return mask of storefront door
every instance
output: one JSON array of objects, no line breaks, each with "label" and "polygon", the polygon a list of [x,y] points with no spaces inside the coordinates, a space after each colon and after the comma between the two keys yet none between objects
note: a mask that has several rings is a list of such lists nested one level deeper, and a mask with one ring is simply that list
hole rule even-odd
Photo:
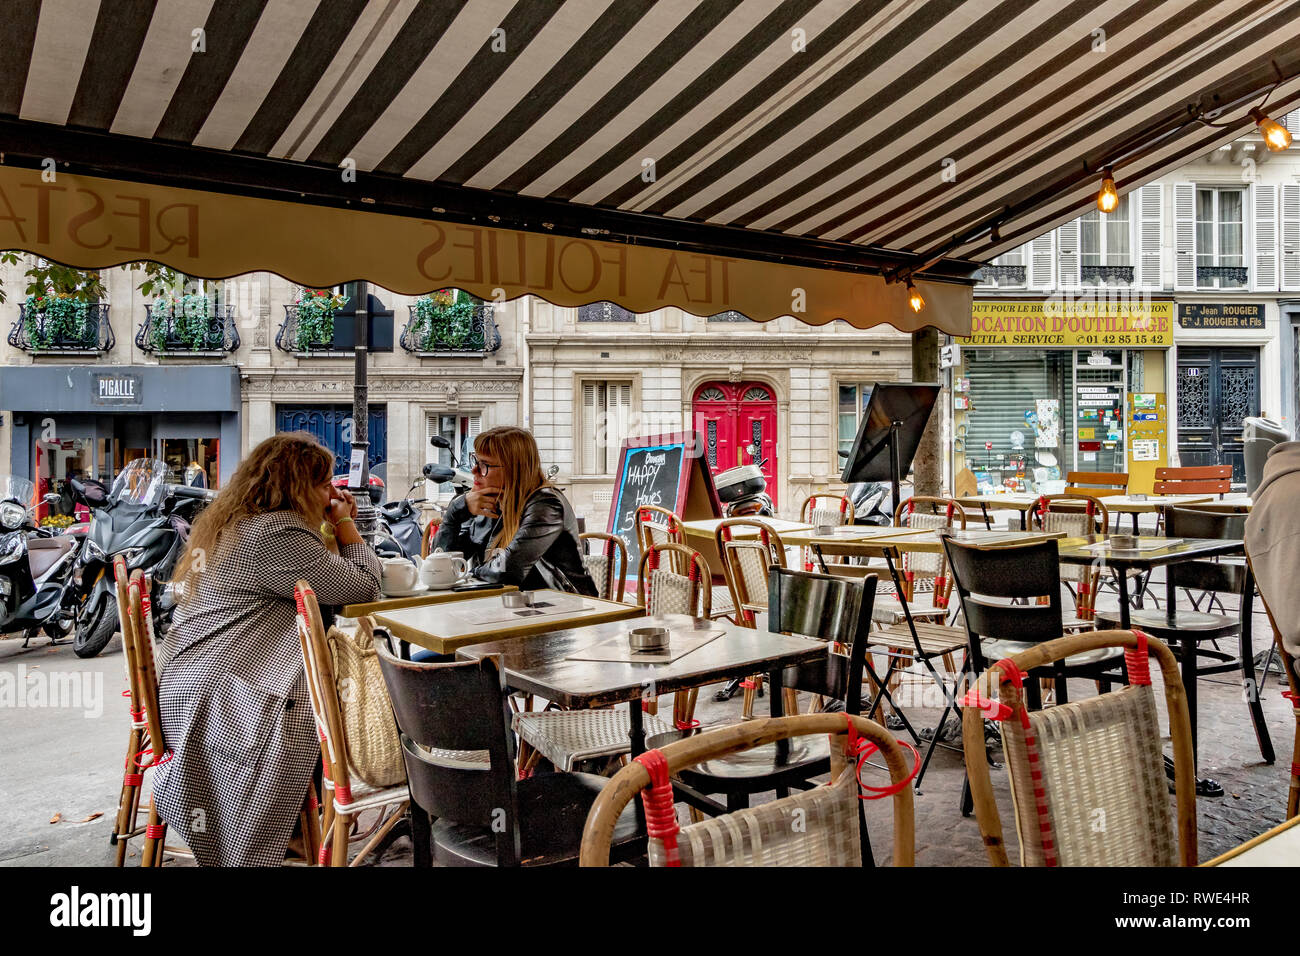
[{"label": "storefront door", "polygon": [[758,449],[757,460],[765,460],[762,468],[767,484],[767,493],[777,504],[777,465],[776,402],[771,388],[765,384],[753,382],[744,383],[708,382],[697,389],[693,404],[695,428],[704,436],[707,460],[712,474],[756,460],[744,449],[751,443]]},{"label": "storefront door", "polygon": [[1126,471],[1125,432],[1126,392],[1126,372],[1125,353],[1121,350],[1096,349],[1075,351],[1075,453],[1076,470],[1118,473]]},{"label": "storefront door", "polygon": [[[352,424],[352,407],[348,405],[276,405],[276,432],[295,431],[307,431],[335,454],[334,474],[347,474],[349,466],[351,443],[353,439]],[[369,464],[372,473],[377,473],[376,466],[386,464],[386,405],[370,405],[368,418]]]},{"label": "storefront door", "polygon": [[1184,466],[1230,464],[1233,469],[1233,483],[1245,483],[1242,437],[1242,420],[1260,413],[1259,350],[1255,348],[1188,348],[1180,346],[1178,350],[1178,369],[1177,384],[1179,461]]}]

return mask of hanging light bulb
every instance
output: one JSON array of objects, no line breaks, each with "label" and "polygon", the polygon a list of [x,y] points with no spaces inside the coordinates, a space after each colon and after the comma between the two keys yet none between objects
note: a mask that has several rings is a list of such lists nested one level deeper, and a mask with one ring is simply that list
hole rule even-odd
[{"label": "hanging light bulb", "polygon": [[1251,118],[1255,120],[1258,129],[1264,140],[1266,147],[1271,151],[1283,151],[1291,145],[1292,135],[1285,127],[1272,119],[1258,109],[1252,109],[1250,113]]},{"label": "hanging light bulb", "polygon": [[1119,197],[1111,169],[1107,167],[1103,172],[1102,186],[1097,196],[1097,207],[1103,213],[1111,213],[1116,209],[1119,203]]},{"label": "hanging light bulb", "polygon": [[906,286],[909,304],[913,311],[918,313],[924,308],[925,302],[923,298],[911,280],[908,279]]}]

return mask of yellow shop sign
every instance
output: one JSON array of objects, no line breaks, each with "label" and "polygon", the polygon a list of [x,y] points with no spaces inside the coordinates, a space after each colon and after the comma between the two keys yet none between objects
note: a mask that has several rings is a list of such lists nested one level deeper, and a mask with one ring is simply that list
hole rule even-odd
[{"label": "yellow shop sign", "polygon": [[1089,297],[1073,298],[1066,296],[1033,301],[997,300],[975,300],[972,305],[972,335],[953,339],[957,343],[966,347],[1163,348],[1172,347],[1173,301],[1155,301],[1138,297],[1115,299]]}]

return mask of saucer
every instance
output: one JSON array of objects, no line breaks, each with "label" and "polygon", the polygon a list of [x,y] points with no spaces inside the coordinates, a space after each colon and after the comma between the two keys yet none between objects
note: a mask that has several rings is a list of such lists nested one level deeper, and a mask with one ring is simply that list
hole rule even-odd
[{"label": "saucer", "polygon": [[469,576],[467,575],[450,583],[442,585],[426,585],[422,584],[421,587],[430,591],[448,591],[464,583],[469,580]]},{"label": "saucer", "polygon": [[418,582],[412,589],[397,591],[391,591],[383,590],[381,595],[385,598],[397,598],[413,596],[426,592],[431,589],[426,585]]}]

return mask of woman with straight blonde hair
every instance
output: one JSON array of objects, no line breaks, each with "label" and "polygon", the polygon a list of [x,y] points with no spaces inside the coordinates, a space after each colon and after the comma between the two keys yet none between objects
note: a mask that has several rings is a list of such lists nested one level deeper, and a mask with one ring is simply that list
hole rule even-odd
[{"label": "woman with straight blonde hair", "polygon": [[566,498],[545,479],[536,443],[530,432],[513,426],[498,426],[477,434],[471,459],[474,481],[472,490],[450,502],[433,544],[436,549],[462,552],[477,577],[487,582],[512,584],[526,590],[553,589],[595,597],[598,592],[583,563],[576,516]]},{"label": "woman with straight blonde hair", "polygon": [[[214,502],[200,515],[173,579],[181,600],[161,652],[160,717],[172,759],[155,770],[154,793],[160,816],[188,845],[201,865],[280,865],[321,754],[298,639],[294,590],[299,579],[308,581],[322,604],[339,605],[376,599],[382,565],[355,528],[356,505],[348,493],[330,486],[335,457],[309,434],[289,433],[266,438],[249,453]],[[322,539],[322,520],[333,526],[339,553],[327,550]]]}]

